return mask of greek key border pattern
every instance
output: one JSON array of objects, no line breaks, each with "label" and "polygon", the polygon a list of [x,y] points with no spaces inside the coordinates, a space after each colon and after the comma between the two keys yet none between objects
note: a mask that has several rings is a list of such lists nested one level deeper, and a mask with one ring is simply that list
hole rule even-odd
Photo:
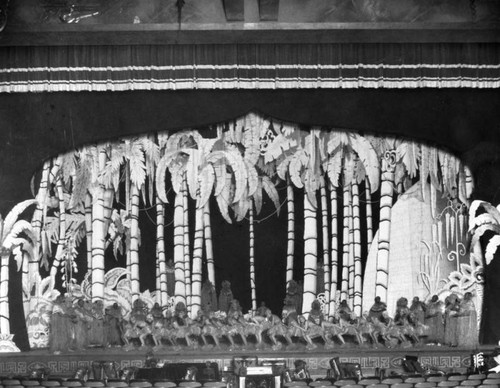
[{"label": "greek key border pattern", "polygon": [[[93,357],[88,355],[82,356],[83,360],[63,360],[51,358],[51,354],[35,358],[28,356],[26,361],[3,360],[0,355],[0,375],[24,375],[35,369],[48,366],[54,375],[70,375],[80,367],[91,367],[92,360],[105,359],[116,360],[122,368],[134,366],[141,368],[144,364],[144,359],[135,359],[126,356],[122,357],[116,355],[104,357],[97,355]],[[379,356],[374,355],[364,356],[339,356],[341,362],[359,363],[362,368],[375,368],[396,369],[401,367],[402,354]],[[470,355],[434,355],[432,356],[420,356],[419,360],[424,365],[445,368],[467,368],[470,364]],[[297,359],[302,359],[306,361],[312,374],[324,372],[329,368],[329,361],[334,355],[330,357],[292,357],[285,355],[281,357],[263,357],[268,360],[277,359],[284,359],[288,367],[292,367]],[[208,357],[192,359],[163,359],[159,356],[159,361],[165,363],[175,362],[202,363],[208,361],[217,363],[221,370],[232,363],[233,355],[212,358]]]}]

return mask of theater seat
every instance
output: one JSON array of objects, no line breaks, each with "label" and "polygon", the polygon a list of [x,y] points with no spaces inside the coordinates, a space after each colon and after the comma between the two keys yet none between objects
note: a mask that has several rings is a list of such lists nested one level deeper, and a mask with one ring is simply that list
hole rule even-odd
[{"label": "theater seat", "polygon": [[450,381],[460,382],[466,380],[467,378],[467,376],[465,375],[450,375],[447,380]]},{"label": "theater seat", "polygon": [[433,382],[418,382],[420,383],[415,383],[414,386],[416,388],[432,388],[437,386],[437,383]]},{"label": "theater seat", "polygon": [[44,383],[42,385],[45,387],[54,387],[61,386],[61,380],[59,379],[49,379],[42,382]]},{"label": "theater seat", "polygon": [[459,386],[459,382],[455,381],[450,381],[446,380],[448,381],[443,381],[438,383],[437,386],[440,387],[455,387]]},{"label": "theater seat", "polygon": [[77,379],[69,379],[63,382],[65,383],[63,385],[66,387],[79,387],[83,386],[82,381]]},{"label": "theater seat", "polygon": [[443,375],[444,376],[432,376],[426,377],[426,381],[429,382],[433,382],[438,383],[442,381],[446,381],[447,379],[447,377]]},{"label": "theater seat", "polygon": [[130,387],[143,388],[152,387],[153,385],[150,381],[146,380],[142,380],[134,379],[135,380],[130,380],[129,385]]},{"label": "theater seat", "polygon": [[22,385],[20,380],[18,379],[13,379],[6,378],[2,379],[2,385],[7,386]]},{"label": "theater seat", "polygon": [[107,384],[103,381],[105,380],[92,379],[90,379],[88,380],[83,382],[83,386],[86,387],[105,387],[106,385]]},{"label": "theater seat", "polygon": [[319,387],[330,386],[332,385],[331,381],[327,380],[316,380],[318,381],[313,381],[308,384],[311,387]]},{"label": "theater seat", "polygon": [[177,385],[176,383],[170,380],[157,380],[153,382],[153,387],[165,388],[169,388],[176,387]]},{"label": "theater seat", "polygon": [[194,388],[200,387],[203,385],[199,382],[195,381],[183,381],[178,384],[179,387],[183,387]]},{"label": "theater seat", "polygon": [[392,385],[400,383],[403,383],[403,379],[402,379],[398,377],[388,377],[390,378],[385,378],[380,382],[384,384]]},{"label": "theater seat", "polygon": [[412,384],[421,383],[425,382],[425,378],[421,376],[410,376],[405,378],[404,377],[404,382],[409,383],[414,383]]},{"label": "theater seat", "polygon": [[379,384],[380,382],[381,381],[377,378],[366,378],[358,381],[358,385],[366,386],[375,384]]},{"label": "theater seat", "polygon": [[334,382],[333,385],[339,387],[347,385],[359,385],[354,380],[350,379],[341,379]]},{"label": "theater seat", "polygon": [[480,380],[465,380],[461,382],[460,385],[461,386],[475,387],[476,386],[481,385],[482,381]]},{"label": "theater seat", "polygon": [[500,378],[490,378],[489,374],[488,377],[482,381],[482,385],[500,385]]},{"label": "theater seat", "polygon": [[110,387],[127,387],[129,386],[127,382],[127,381],[115,379],[109,379],[106,383],[107,386]]}]

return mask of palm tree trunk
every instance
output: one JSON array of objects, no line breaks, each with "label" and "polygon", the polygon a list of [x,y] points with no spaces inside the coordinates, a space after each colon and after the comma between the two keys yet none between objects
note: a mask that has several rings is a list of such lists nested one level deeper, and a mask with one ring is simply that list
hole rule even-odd
[{"label": "palm tree trunk", "polygon": [[174,205],[174,262],[175,284],[175,303],[181,302],[186,304],[186,289],[185,284],[184,261],[184,222],[183,199],[183,194],[181,189],[176,195]]},{"label": "palm tree trunk", "polygon": [[362,310],[362,274],[361,251],[361,231],[360,220],[359,197],[359,187],[357,182],[352,182],[352,188],[353,230],[354,260],[354,301],[353,305],[354,307],[353,311],[358,317],[361,316]]},{"label": "palm tree trunk", "polygon": [[204,207],[197,207],[195,218],[195,232],[193,246],[192,284],[191,301],[191,316],[195,318],[197,317],[198,312],[201,308],[201,294],[202,272],[202,260],[204,236]]},{"label": "palm tree trunk", "polygon": [[354,244],[353,221],[353,214],[352,201],[349,206],[349,217],[348,222],[349,232],[348,236],[349,240],[348,249],[349,254],[348,259],[348,299],[349,305],[351,309],[353,308],[354,294]]},{"label": "palm tree trunk", "polygon": [[205,205],[203,214],[204,220],[203,219],[204,229],[205,249],[207,265],[207,273],[208,279],[215,287],[215,269],[213,251],[213,246],[211,226],[210,213],[210,205],[208,200]]},{"label": "palm tree trunk", "polygon": [[130,195],[131,193],[131,209],[130,216],[131,220],[130,227],[130,273],[132,302],[138,299],[140,295],[139,263],[139,247],[140,243],[139,214],[139,206],[140,200],[139,193],[139,189],[135,184],[131,184]]},{"label": "palm tree trunk", "polygon": [[10,323],[8,291],[9,285],[9,267],[10,251],[7,253],[2,253],[0,256],[0,334],[10,334]]},{"label": "palm tree trunk", "polygon": [[287,253],[286,276],[286,287],[288,288],[289,283],[293,280],[294,261],[295,247],[295,214],[294,195],[293,186],[290,181],[290,178],[287,178],[287,213],[288,217],[287,226]]},{"label": "palm tree trunk", "polygon": [[66,212],[64,198],[64,194],[61,177],[56,180],[56,188],[58,196],[59,206],[59,235],[57,248],[56,252],[50,271],[51,282],[55,283],[61,261],[66,243]]},{"label": "palm tree trunk", "polygon": [[167,284],[166,264],[165,245],[164,235],[165,219],[165,210],[163,202],[156,195],[156,220],[157,226],[156,230],[157,242],[157,264],[158,270],[157,279],[158,281],[157,290],[159,290],[160,295],[159,297],[161,307],[166,307],[168,301]]},{"label": "palm tree trunk", "polygon": [[[330,298],[330,276],[331,278],[330,269],[329,232],[328,223],[328,217],[327,198],[325,185],[323,182],[320,187],[321,206],[322,222],[322,234],[323,256],[323,261],[324,277],[323,281],[325,290],[324,289],[325,302],[327,309],[329,308]],[[326,315],[330,315],[327,310]]]},{"label": "palm tree trunk", "polygon": [[331,240],[330,244],[331,252],[330,256],[331,266],[330,294],[329,316],[332,316],[335,311],[336,294],[337,290],[338,278],[338,240],[337,199],[337,195],[336,188],[330,184],[330,193],[331,215]]},{"label": "palm tree trunk", "polygon": [[[104,260],[105,244],[106,231],[105,230],[104,207],[104,196],[105,188],[103,184],[99,184],[95,191],[96,198],[93,199],[92,204],[92,259],[91,263],[92,273],[92,303],[99,300],[104,301],[104,280],[105,264]],[[99,152],[99,171],[103,171],[106,163],[107,157],[105,148],[102,148]]]},{"label": "palm tree trunk", "polygon": [[316,209],[309,199],[307,193],[304,193],[304,292],[303,297],[302,312],[304,316],[308,317],[312,302],[316,299],[317,281],[317,226]]},{"label": "palm tree trunk", "polygon": [[90,267],[92,262],[92,197],[88,191],[85,199],[85,220],[86,236],[87,270],[91,268]]},{"label": "palm tree trunk", "polygon": [[367,177],[365,183],[365,187],[366,209],[366,217],[367,239],[367,251],[369,251],[371,244],[373,240],[373,219],[372,215],[371,192],[371,186],[369,181]]},{"label": "palm tree trunk", "polygon": [[34,233],[37,238],[37,243],[41,242],[40,241],[40,234],[43,224],[43,220],[46,207],[46,202],[48,190],[48,185],[50,169],[50,160],[46,160],[44,164],[40,183],[38,192],[36,198],[38,202],[34,211],[31,224],[33,228]]},{"label": "palm tree trunk", "polygon": [[109,226],[111,221],[111,217],[113,209],[114,193],[113,189],[106,188],[104,192],[104,215],[105,223],[104,230],[107,231],[109,230]]},{"label": "palm tree trunk", "polygon": [[187,306],[189,313],[191,309],[191,295],[192,297],[191,288],[191,254],[190,247],[189,224],[188,201],[187,178],[187,174],[185,174],[183,184],[183,217],[184,221],[183,225],[184,239],[184,275],[186,287]]},{"label": "palm tree trunk", "polygon": [[376,270],[375,295],[380,297],[382,301],[387,302],[387,297],[389,262],[390,237],[391,221],[391,213],[393,201],[394,169],[394,158],[391,158],[391,153],[387,152],[382,162],[382,170],[380,200],[380,211],[379,234]]},{"label": "palm tree trunk", "polygon": [[341,295],[341,300],[348,300],[349,295],[348,291],[349,285],[349,227],[350,209],[349,202],[350,204],[349,193],[349,185],[345,184],[343,188],[343,242],[342,265]]},{"label": "palm tree trunk", "polygon": [[25,306],[24,310],[26,317],[30,310],[29,305],[30,294],[32,286],[31,281],[39,270],[40,255],[41,233],[46,210],[46,202],[48,191],[49,177],[51,161],[47,159],[44,164],[40,183],[36,198],[37,200],[37,204],[31,222],[36,239],[34,249],[35,255],[29,255],[27,260],[23,260],[23,268],[22,283],[28,285],[27,289],[27,293],[23,293],[23,302]]},{"label": "palm tree trunk", "polygon": [[251,295],[252,309],[253,313],[257,310],[256,289],[255,266],[255,262],[254,245],[255,241],[254,230],[254,217],[253,202],[250,197],[249,218],[249,256],[250,278]]}]

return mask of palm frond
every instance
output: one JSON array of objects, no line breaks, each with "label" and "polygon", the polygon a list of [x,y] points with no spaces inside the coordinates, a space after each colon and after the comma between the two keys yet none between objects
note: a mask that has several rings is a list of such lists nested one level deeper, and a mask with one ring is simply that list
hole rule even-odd
[{"label": "palm frond", "polygon": [[357,153],[358,157],[363,165],[367,176],[368,176],[371,186],[371,192],[373,193],[378,190],[380,177],[380,164],[378,155],[376,151],[372,145],[369,140],[362,136],[357,134],[353,134],[350,136],[352,149]]},{"label": "palm frond", "polygon": [[201,171],[199,175],[199,202],[197,207],[204,207],[209,199],[211,194],[214,187],[216,177],[213,165],[207,164]]},{"label": "palm frond", "polygon": [[27,208],[37,203],[37,199],[26,200],[21,202],[14,206],[5,218],[3,225],[2,235],[0,237],[4,236],[3,238],[11,233],[11,231],[19,217]]},{"label": "palm frond", "polygon": [[278,216],[279,215],[280,207],[279,195],[275,185],[273,183],[269,177],[263,175],[262,180],[262,187],[266,193],[273,203],[277,211]]}]

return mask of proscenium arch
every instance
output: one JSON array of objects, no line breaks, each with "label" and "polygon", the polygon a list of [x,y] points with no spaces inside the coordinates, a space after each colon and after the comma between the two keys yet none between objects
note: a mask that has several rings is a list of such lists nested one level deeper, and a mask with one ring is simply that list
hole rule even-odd
[{"label": "proscenium arch", "polygon": [[29,186],[30,178],[46,158],[73,149],[82,144],[142,133],[205,126],[243,115],[253,110],[280,120],[311,126],[320,126],[406,137],[444,147],[456,154],[477,155],[474,150],[487,144],[500,144],[500,95],[495,89],[424,89],[382,90],[372,89],[338,90],[212,90],[97,92],[26,93],[0,95],[0,143],[3,149],[0,155],[0,172],[3,183],[0,189],[0,213],[4,214],[18,201],[32,196]]}]

